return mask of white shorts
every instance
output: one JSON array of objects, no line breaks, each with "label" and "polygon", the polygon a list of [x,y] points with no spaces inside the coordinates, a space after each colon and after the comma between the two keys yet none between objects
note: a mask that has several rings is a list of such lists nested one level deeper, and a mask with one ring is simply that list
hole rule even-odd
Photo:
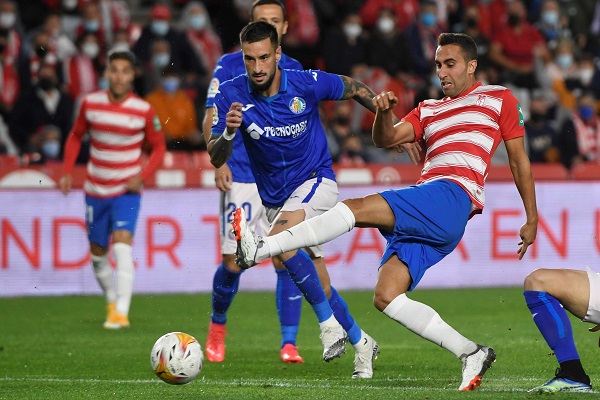
[{"label": "white shorts", "polygon": [[587,271],[590,287],[590,296],[589,300],[588,309],[586,315],[582,320],[584,322],[590,322],[596,324],[600,324],[600,273],[594,272],[588,266]]},{"label": "white shorts", "polygon": [[269,223],[267,219],[265,210],[260,197],[255,183],[244,183],[232,182],[231,189],[227,192],[221,192],[219,211],[219,219],[221,250],[221,254],[227,255],[236,253],[237,245],[232,229],[233,212],[238,208],[243,208],[249,219],[249,227],[260,235],[266,235],[269,230]]},{"label": "white shorts", "polygon": [[[315,217],[334,207],[338,203],[339,190],[336,182],[332,180],[324,178],[315,178],[306,181],[295,190],[286,201],[282,207],[276,208],[266,208],[266,214],[270,226],[276,220],[278,215],[285,210],[291,212],[302,209],[305,211],[305,220]],[[323,250],[321,245],[317,245],[309,248],[309,253],[316,257],[323,257]]]}]

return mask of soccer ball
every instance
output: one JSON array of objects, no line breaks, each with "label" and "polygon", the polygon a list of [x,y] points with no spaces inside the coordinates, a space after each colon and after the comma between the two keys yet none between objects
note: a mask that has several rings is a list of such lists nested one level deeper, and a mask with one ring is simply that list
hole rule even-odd
[{"label": "soccer ball", "polygon": [[164,335],[157,340],[152,349],[150,359],[152,368],[157,376],[162,380],[170,384],[185,384],[191,381],[197,377],[202,369],[203,361],[203,353],[200,345],[194,337],[188,334],[180,332],[171,332]]}]

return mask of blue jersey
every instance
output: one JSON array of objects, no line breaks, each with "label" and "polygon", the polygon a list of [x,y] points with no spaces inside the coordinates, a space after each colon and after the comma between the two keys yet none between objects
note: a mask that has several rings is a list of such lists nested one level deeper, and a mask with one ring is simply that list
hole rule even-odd
[{"label": "blue jersey", "polygon": [[243,114],[242,123],[236,137],[241,134],[251,162],[251,166],[264,206],[272,208],[282,206],[294,190],[306,181],[313,178],[322,177],[335,180],[335,176],[324,130],[319,115],[319,102],[323,100],[338,100],[343,96],[344,87],[341,76],[314,70],[301,71],[295,70],[281,70],[281,81],[278,94],[268,98],[253,92],[247,75],[242,75],[221,84],[219,91],[215,98],[215,108],[216,114],[213,119],[212,135],[220,135],[226,130],[226,115],[233,101],[243,103]]},{"label": "blue jersey", "polygon": [[[217,94],[221,83],[246,73],[242,51],[223,55],[216,64],[210,84],[205,105],[207,110],[213,107],[215,95]],[[227,162],[235,182],[248,183],[254,183],[255,180],[251,170],[246,150],[242,142],[241,136],[234,138],[234,149],[230,158]],[[284,69],[294,69],[303,70],[302,66],[297,60],[282,53],[278,65]]]}]

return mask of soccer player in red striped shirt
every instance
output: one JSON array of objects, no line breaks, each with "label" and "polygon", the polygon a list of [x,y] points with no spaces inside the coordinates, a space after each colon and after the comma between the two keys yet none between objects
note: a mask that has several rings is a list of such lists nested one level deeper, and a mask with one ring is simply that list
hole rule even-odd
[{"label": "soccer player in red striped shirt", "polygon": [[[132,93],[132,83],[134,78],[135,56],[130,51],[114,51],[109,54],[109,62],[106,73],[109,83],[109,89],[88,94],[82,100],[77,118],[66,142],[64,154],[64,173],[59,186],[65,195],[70,192],[72,185],[72,171],[85,134],[89,133],[91,145],[85,185],[86,222],[90,244],[92,263],[95,275],[105,295],[107,303],[107,317],[103,327],[107,329],[117,329],[129,327],[128,317],[133,288],[134,268],[132,253],[132,243],[140,207],[143,180],[153,174],[162,162],[165,151],[165,141],[158,118],[149,103]],[[145,140],[153,147],[147,165],[142,166],[142,146]],[[108,257],[110,238],[116,265],[116,284],[113,284],[113,272]]]},{"label": "soccer player in red striped shirt", "polygon": [[445,96],[442,100],[427,100],[421,103],[398,123],[391,111],[399,100],[393,92],[385,92],[372,98],[377,111],[372,134],[375,144],[380,147],[394,148],[402,144],[425,140],[427,151],[421,177],[415,186],[385,191],[362,198],[345,200],[321,215],[307,220],[276,235],[262,238],[255,235],[242,220],[234,220],[234,228],[239,238],[238,261],[248,266],[270,257],[296,249],[326,243],[356,227],[377,227],[388,242],[381,261],[374,297],[374,306],[387,316],[424,338],[450,351],[462,361],[462,381],[458,390],[475,390],[480,384],[483,375],[495,359],[494,349],[467,339],[445,322],[434,309],[425,304],[409,299],[405,293],[415,288],[426,271],[453,251],[460,241],[470,216],[482,212],[485,200],[484,185],[493,153],[502,140],[506,145],[511,170],[526,212],[526,223],[521,227],[518,254],[520,260],[536,236],[538,219],[534,183],[529,160],[525,151],[523,118],[518,101],[508,88],[497,86],[484,86],[473,77],[477,66],[477,48],[472,38],[464,34],[444,33],[439,36],[435,59],[437,73]]}]

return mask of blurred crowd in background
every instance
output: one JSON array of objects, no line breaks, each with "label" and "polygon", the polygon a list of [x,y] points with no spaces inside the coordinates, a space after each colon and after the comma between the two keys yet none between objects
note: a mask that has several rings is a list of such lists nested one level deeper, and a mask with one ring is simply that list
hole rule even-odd
[{"label": "blurred crowd in background", "polygon": [[[434,64],[437,35],[446,31],[467,33],[477,42],[479,54],[476,76],[482,83],[509,86],[520,101],[526,130],[526,144],[532,163],[562,163],[568,170],[584,162],[598,162],[600,151],[600,0],[281,0],[286,5],[289,28],[283,40],[283,51],[301,62],[306,69],[315,68],[360,79],[375,91],[392,90],[401,98],[395,113],[401,118],[423,99],[443,97]],[[222,54],[239,50],[238,32],[248,21],[252,0],[157,1],[91,0],[0,0],[0,153],[16,156],[22,164],[60,161],[64,143],[72,125],[80,99],[87,93],[108,87],[103,74],[109,49],[132,49],[138,60],[134,91],[152,104],[160,118],[170,151],[206,151],[200,128],[206,93],[216,63]],[[409,163],[406,155],[373,147],[369,134],[374,116],[349,102],[328,102],[322,109],[333,161],[352,167],[372,163]],[[502,144],[492,162],[508,163]],[[78,162],[86,162],[88,155],[84,144]]]}]

